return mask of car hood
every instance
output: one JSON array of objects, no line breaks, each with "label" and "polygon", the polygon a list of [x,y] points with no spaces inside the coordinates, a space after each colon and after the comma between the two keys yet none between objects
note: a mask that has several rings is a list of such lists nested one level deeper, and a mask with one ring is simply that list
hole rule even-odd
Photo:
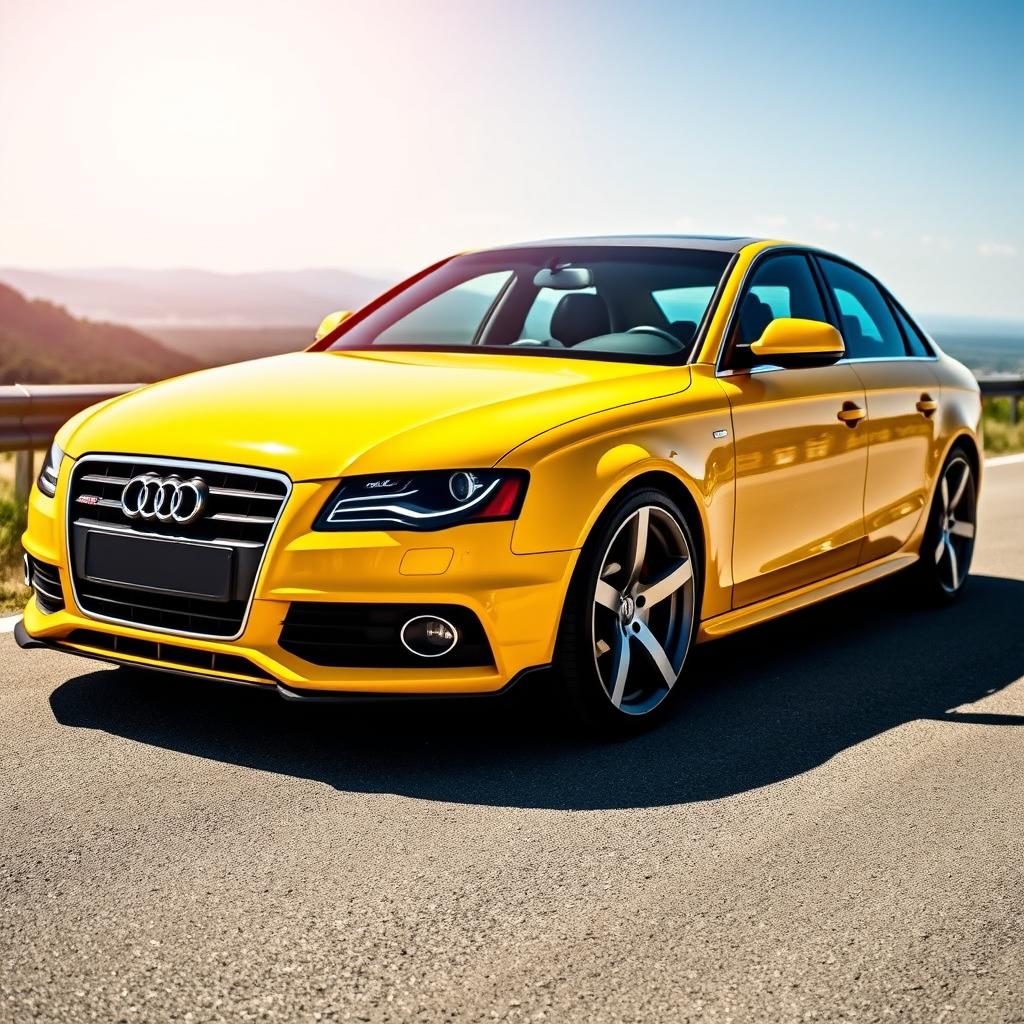
[{"label": "car hood", "polygon": [[518,444],[561,423],[618,406],[685,390],[691,380],[688,368],[534,356],[415,352],[302,352],[212,369],[155,384],[106,403],[78,419],[64,446],[73,458],[89,452],[119,452],[206,460],[283,470],[295,480],[329,478],[348,472],[371,472],[492,465]]}]

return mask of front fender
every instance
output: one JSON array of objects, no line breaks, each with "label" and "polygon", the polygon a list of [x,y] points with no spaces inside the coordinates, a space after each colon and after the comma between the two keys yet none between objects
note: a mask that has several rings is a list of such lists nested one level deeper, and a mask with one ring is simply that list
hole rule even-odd
[{"label": "front fender", "polygon": [[731,603],[731,546],[734,506],[734,457],[730,413],[723,390],[711,374],[696,366],[692,387],[678,394],[612,410],[558,427],[534,438],[509,453],[499,464],[528,469],[531,475],[527,498],[511,539],[515,554],[581,549],[601,514],[615,497],[643,477],[656,472],[667,476],[685,491],[700,521],[706,568],[704,617],[728,610]]}]

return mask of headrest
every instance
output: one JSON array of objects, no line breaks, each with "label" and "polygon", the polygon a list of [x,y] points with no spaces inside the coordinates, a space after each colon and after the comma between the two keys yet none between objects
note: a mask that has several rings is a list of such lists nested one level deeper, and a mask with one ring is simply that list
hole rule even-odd
[{"label": "headrest", "polygon": [[740,313],[742,336],[746,343],[751,344],[759,339],[768,325],[774,317],[770,306],[752,292],[745,297]]},{"label": "headrest", "polygon": [[851,315],[844,315],[841,317],[842,327],[842,332],[847,351],[852,347],[858,347],[863,345],[865,339],[859,318]]},{"label": "headrest", "polygon": [[553,338],[568,347],[591,338],[610,333],[610,321],[607,307],[603,298],[595,294],[583,293],[568,293],[560,299],[552,315],[550,331]]}]

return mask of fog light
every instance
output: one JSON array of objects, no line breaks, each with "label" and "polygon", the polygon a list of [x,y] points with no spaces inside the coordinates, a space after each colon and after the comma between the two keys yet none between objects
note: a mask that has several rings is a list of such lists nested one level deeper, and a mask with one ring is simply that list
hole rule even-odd
[{"label": "fog light", "polygon": [[26,552],[23,556],[23,567],[24,583],[26,587],[31,587],[31,565],[29,557]]},{"label": "fog light", "polygon": [[457,645],[459,637],[458,632],[452,623],[440,617],[423,615],[412,618],[403,625],[400,634],[401,641],[407,650],[420,657],[438,657],[447,654]]}]

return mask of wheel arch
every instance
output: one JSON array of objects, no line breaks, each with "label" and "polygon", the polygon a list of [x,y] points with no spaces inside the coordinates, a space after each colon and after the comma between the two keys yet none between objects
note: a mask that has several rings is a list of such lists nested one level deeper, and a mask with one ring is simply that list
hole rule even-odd
[{"label": "wheel arch", "polygon": [[968,428],[961,428],[949,436],[934,462],[935,470],[930,480],[926,482],[927,499],[915,529],[902,550],[919,553],[927,529],[930,512],[939,487],[943,468],[952,452],[956,449],[963,450],[970,463],[975,477],[975,484],[979,494],[984,460],[978,442],[977,436]]},{"label": "wheel arch", "polygon": [[938,486],[943,467],[951,454],[956,449],[963,450],[970,462],[975,478],[975,486],[980,491],[980,486],[984,460],[976,435],[965,428],[958,431],[950,437],[937,463],[937,469],[932,483],[931,490],[933,495]]},{"label": "wheel arch", "polygon": [[617,500],[622,494],[648,487],[663,491],[676,503],[686,518],[698,544],[702,573],[708,561],[708,530],[696,498],[682,478],[662,469],[651,469],[640,473],[632,479],[616,493],[612,500]]},{"label": "wheel arch", "polygon": [[683,514],[692,532],[700,561],[701,589],[701,605],[705,594],[709,579],[708,566],[712,556],[710,541],[710,529],[699,498],[700,493],[694,482],[686,480],[683,474],[671,471],[667,467],[648,466],[634,468],[634,472],[624,479],[620,479],[608,490],[581,534],[578,547],[582,551],[598,530],[616,504],[627,495],[646,488],[658,489],[673,500]]}]

